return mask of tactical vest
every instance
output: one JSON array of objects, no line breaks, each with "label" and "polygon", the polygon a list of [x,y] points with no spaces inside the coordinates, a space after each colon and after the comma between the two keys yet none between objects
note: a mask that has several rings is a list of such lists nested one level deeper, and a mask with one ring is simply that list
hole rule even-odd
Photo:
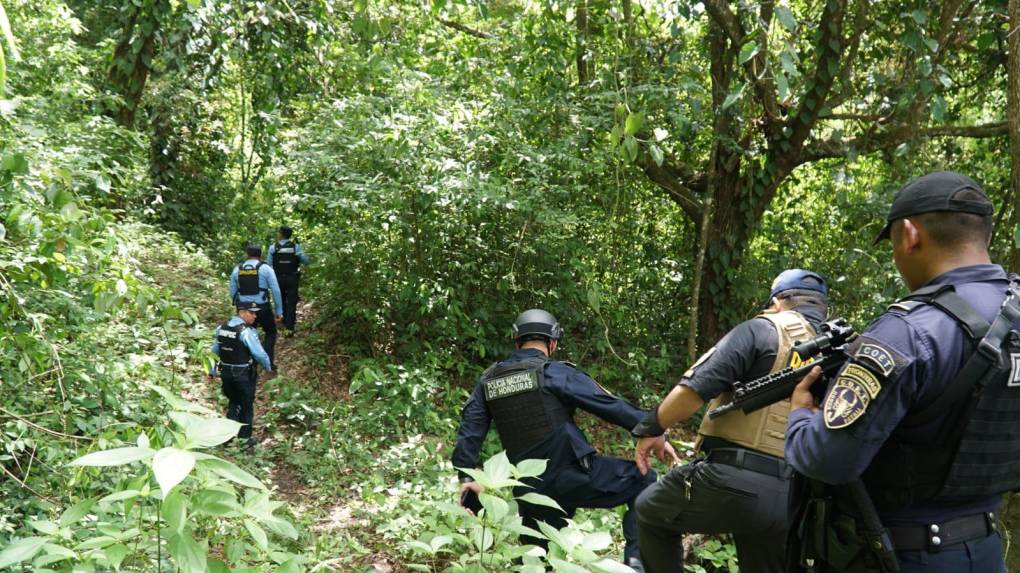
[{"label": "tactical vest", "polygon": [[238,269],[238,291],[240,295],[250,296],[257,295],[267,290],[259,287],[259,269],[264,265],[263,261],[256,264],[246,263],[241,264]]},{"label": "tactical vest", "polygon": [[544,372],[548,359],[544,357],[536,357],[510,364],[491,366],[482,376],[481,381],[487,406],[496,426],[502,444],[512,462],[519,462],[525,452],[545,439],[555,430],[572,419],[571,412],[557,398],[544,388]]},{"label": "tactical vest", "polygon": [[[748,414],[736,410],[715,419],[704,416],[695,448],[700,450],[704,436],[714,436],[759,452],[783,458],[788,415],[791,409],[791,400],[787,399]],[[770,321],[777,330],[779,341],[776,357],[770,373],[778,371],[788,366],[793,346],[799,342],[811,339],[816,334],[813,326],[797,312],[791,311],[765,312],[759,316]],[[719,407],[732,401],[732,392],[725,392],[710,402],[708,409]]]},{"label": "tactical vest", "polygon": [[[1014,327],[1020,317],[1020,286],[1015,275],[1011,279],[1010,291],[994,321],[990,325],[949,285],[937,285],[920,289],[889,308],[893,312],[908,314],[929,303],[952,317],[967,334],[966,362],[935,402],[918,411],[908,413],[878,453],[862,477],[877,507],[885,510],[902,508],[929,501],[959,504],[980,500],[1020,488],[1020,335]],[[939,420],[944,421],[935,437],[919,431]],[[906,435],[925,435],[924,439],[907,439]]]},{"label": "tactical vest", "polygon": [[279,275],[286,275],[298,273],[298,266],[299,262],[296,253],[296,244],[290,240],[281,243],[277,243],[273,256],[273,267],[275,272]]},{"label": "tactical vest", "polygon": [[241,334],[248,326],[243,323],[231,327],[228,322],[222,324],[219,328],[217,339],[220,348],[219,353],[220,362],[224,364],[237,365],[243,365],[251,363],[252,359],[252,354],[248,348],[241,339]]}]

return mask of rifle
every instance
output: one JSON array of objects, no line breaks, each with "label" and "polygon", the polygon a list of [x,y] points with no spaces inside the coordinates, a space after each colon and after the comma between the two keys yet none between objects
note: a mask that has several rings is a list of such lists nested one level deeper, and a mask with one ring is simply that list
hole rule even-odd
[{"label": "rifle", "polygon": [[858,336],[844,318],[838,318],[821,325],[818,330],[819,334],[813,339],[796,344],[792,350],[801,362],[797,367],[790,366],[773,373],[748,382],[735,382],[732,401],[708,412],[710,417],[714,418],[736,409],[740,409],[746,414],[788,398],[797,384],[816,366],[821,367],[824,376],[831,376],[848,360],[847,345]]}]

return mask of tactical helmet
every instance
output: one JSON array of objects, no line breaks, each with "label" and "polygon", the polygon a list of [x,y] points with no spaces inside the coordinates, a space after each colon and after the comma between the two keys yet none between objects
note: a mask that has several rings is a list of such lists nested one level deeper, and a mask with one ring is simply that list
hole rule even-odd
[{"label": "tactical helmet", "polygon": [[562,334],[562,329],[556,318],[550,313],[544,310],[538,309],[531,309],[525,311],[518,316],[512,327],[513,339],[518,341],[527,337],[540,337],[552,340],[558,340]]}]

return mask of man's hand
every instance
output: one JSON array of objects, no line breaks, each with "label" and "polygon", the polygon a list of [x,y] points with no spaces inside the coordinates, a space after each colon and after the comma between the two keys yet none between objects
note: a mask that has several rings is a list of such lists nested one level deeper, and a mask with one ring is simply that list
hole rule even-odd
[{"label": "man's hand", "polygon": [[820,378],[822,371],[820,367],[816,366],[798,383],[791,396],[791,402],[792,410],[803,409],[808,409],[813,412],[820,411],[815,403],[815,399],[810,389],[814,382]]},{"label": "man's hand", "polygon": [[661,462],[678,462],[679,458],[671,444],[667,442],[664,435],[640,438],[637,443],[635,451],[635,461],[639,470],[642,475],[646,475],[650,468],[650,455],[653,451]]},{"label": "man's hand", "polygon": [[283,321],[283,315],[276,315],[275,318],[275,322],[279,323]]},{"label": "man's hand", "polygon": [[462,507],[465,507],[466,511],[472,515],[474,515],[474,511],[465,504],[465,501],[470,492],[477,496],[481,494],[483,490],[482,486],[476,482],[472,481],[468,481],[462,483],[459,489],[458,497],[458,501]]}]

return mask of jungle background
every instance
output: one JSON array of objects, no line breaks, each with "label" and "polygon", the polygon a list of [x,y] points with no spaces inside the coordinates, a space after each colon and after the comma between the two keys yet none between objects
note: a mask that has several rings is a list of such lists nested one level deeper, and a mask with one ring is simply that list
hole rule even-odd
[{"label": "jungle background", "polygon": [[[994,260],[1020,272],[1020,40],[1019,0],[744,0],[351,0],[1,0],[0,5],[0,537],[0,567],[36,571],[501,571],[517,556],[514,505],[502,482],[535,470],[494,461],[484,469],[493,487],[482,519],[453,507],[456,484],[449,458],[460,407],[480,370],[509,350],[509,324],[523,308],[542,306],[557,315],[567,331],[560,351],[612,391],[646,407],[654,406],[693,360],[731,326],[755,313],[774,274],[787,267],[810,267],[829,278],[834,313],[861,328],[903,291],[886,246],[871,246],[895,188],[932,169],[957,169],[983,182],[997,206]],[[313,261],[304,274],[299,332],[278,345],[281,373],[260,382],[254,451],[219,445],[234,428],[214,416],[222,408],[218,385],[205,379],[213,327],[231,314],[226,278],[248,242],[270,243],[279,224],[291,225]],[[548,565],[559,571],[618,571],[602,557],[619,555],[618,513],[582,512],[571,529],[556,533]],[[688,570],[737,571],[732,545],[723,537],[691,539]],[[584,423],[603,452],[629,457],[632,444],[627,434],[589,419]],[[1018,500],[1005,512],[1010,564],[1020,571]],[[544,571],[530,556],[521,571]]]}]

